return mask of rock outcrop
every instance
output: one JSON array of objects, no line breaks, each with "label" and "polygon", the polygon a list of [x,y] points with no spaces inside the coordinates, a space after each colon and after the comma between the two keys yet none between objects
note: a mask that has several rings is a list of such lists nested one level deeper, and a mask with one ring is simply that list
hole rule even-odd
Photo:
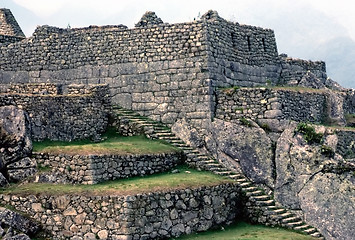
[{"label": "rock outcrop", "polygon": [[33,236],[40,231],[40,225],[26,217],[25,217],[20,214],[5,208],[0,207],[0,238],[4,240],[25,240],[30,239],[30,236]]},{"label": "rock outcrop", "polygon": [[192,128],[183,120],[176,123],[172,129],[185,141],[194,146],[204,149],[215,158],[227,166],[238,171],[243,171],[245,175],[258,184],[263,184],[272,189],[274,186],[273,172],[274,166],[273,159],[272,142],[263,129],[253,122],[249,120],[250,126],[246,126],[242,124],[228,122],[216,118],[213,122],[210,122],[204,130],[204,132],[199,134],[197,130]]},{"label": "rock outcrop", "polygon": [[355,213],[354,185],[355,181],[355,177],[353,173],[355,169],[355,164],[344,160],[340,155],[334,153],[338,140],[336,134],[331,130],[324,127],[316,127],[317,132],[323,136],[323,142],[318,144],[307,142],[303,134],[296,131],[296,124],[291,124],[289,128],[284,131],[278,141],[275,155],[276,169],[275,199],[284,206],[294,210],[301,210],[306,221],[320,230],[326,239],[351,239],[355,234],[352,217]]},{"label": "rock outcrop", "polygon": [[[0,154],[0,172],[5,179],[12,181],[18,181],[27,177],[35,173],[37,164],[27,157],[31,155],[32,147],[32,143],[30,135],[30,129],[27,114],[22,110],[13,106],[5,106],[0,108],[0,141],[1,145]],[[4,179],[1,176],[0,179]]]}]

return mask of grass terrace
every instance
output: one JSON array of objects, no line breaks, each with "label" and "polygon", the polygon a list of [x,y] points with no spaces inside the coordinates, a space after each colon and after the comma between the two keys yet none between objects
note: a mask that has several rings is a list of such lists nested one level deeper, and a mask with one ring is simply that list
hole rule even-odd
[{"label": "grass terrace", "polygon": [[273,228],[260,225],[251,225],[244,222],[238,222],[220,230],[212,230],[205,232],[197,233],[184,236],[179,238],[174,238],[177,240],[203,240],[207,239],[220,240],[310,240],[315,239],[309,236],[292,231],[280,228]]},{"label": "grass terrace", "polygon": [[9,194],[25,196],[26,195],[35,195],[39,194],[48,195],[60,195],[69,194],[91,196],[120,195],[129,195],[157,191],[166,191],[175,189],[196,188],[202,186],[212,186],[227,183],[234,183],[231,179],[204,171],[199,171],[191,169],[186,166],[180,166],[176,168],[178,173],[163,173],[142,177],[138,177],[109,181],[93,185],[82,185],[60,184],[34,183],[29,183],[22,185],[12,185],[11,187],[4,189],[0,189],[0,194]]},{"label": "grass terrace", "polygon": [[99,155],[103,154],[112,155],[146,154],[152,154],[167,153],[179,151],[180,150],[161,140],[153,140],[149,139],[144,136],[140,136],[124,137],[117,134],[113,129],[109,129],[103,136],[103,141],[98,143],[94,143],[89,140],[83,140],[70,142],[54,141],[47,140],[40,142],[33,142],[33,151],[36,152],[48,153],[56,155],[60,154],[75,155]]}]

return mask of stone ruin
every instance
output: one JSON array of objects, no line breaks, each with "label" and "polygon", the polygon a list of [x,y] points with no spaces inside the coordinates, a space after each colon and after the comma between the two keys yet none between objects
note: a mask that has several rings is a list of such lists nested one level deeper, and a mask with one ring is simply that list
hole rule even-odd
[{"label": "stone ruin", "polygon": [[[351,197],[354,191],[354,129],[339,128],[348,124],[346,116],[355,114],[355,90],[343,88],[327,76],[325,63],[291,58],[284,54],[278,54],[275,36],[272,30],[227,21],[211,10],[194,22],[171,24],[165,23],[152,12],[147,12],[132,30],[123,25],[65,29],[47,26],[39,26],[31,37],[25,38],[9,9],[0,9],[0,112],[5,114],[1,119],[1,141],[5,143],[14,135],[7,126],[6,119],[12,114],[23,130],[14,146],[8,147],[0,160],[0,181],[5,185],[12,180],[10,171],[25,172],[17,181],[34,174],[36,170],[33,158],[29,158],[31,149],[28,139],[39,141],[45,139],[70,141],[89,137],[97,142],[109,123],[109,115],[114,116],[113,123],[119,131],[130,134],[137,131],[155,137],[154,129],[147,129],[152,123],[132,125],[131,120],[115,116],[117,105],[172,128],[172,133],[161,132],[162,139],[171,139],[179,146],[181,140],[199,152],[199,159],[203,156],[216,160],[215,164],[235,174],[243,174],[266,193],[274,194],[276,203],[286,206],[298,217],[279,218],[279,222],[270,219],[270,214],[259,216],[264,207],[246,203],[250,218],[257,222],[275,225],[289,224],[293,228],[313,232],[295,219],[301,219],[317,227],[326,239],[350,239],[354,235],[351,220],[343,217],[354,211],[354,202]],[[0,200],[35,215],[40,219],[52,217],[43,213],[56,207],[42,207],[41,202],[50,202],[62,211],[64,215],[48,224],[48,229],[62,238],[83,237],[75,234],[80,231],[85,232],[85,239],[95,238],[108,239],[115,234],[123,240],[135,235],[137,239],[177,236],[183,233],[205,230],[214,224],[227,222],[234,217],[215,209],[219,205],[207,200],[208,206],[203,216],[189,216],[197,222],[194,226],[174,222],[175,213],[170,212],[169,219],[153,222],[161,228],[135,231],[126,226],[132,225],[129,219],[125,219],[125,225],[116,226],[110,216],[102,215],[107,220],[103,225],[95,218],[96,231],[89,229],[82,219],[90,219],[89,215],[77,212],[76,199],[65,198],[61,203],[47,196],[33,200],[25,206],[26,199],[12,201],[6,196],[0,196]],[[296,122],[304,122],[337,125],[337,129],[316,126],[316,131],[324,136],[323,143],[316,145],[308,144],[297,131]],[[108,199],[107,206],[118,201],[121,211],[141,210],[125,206],[132,204],[139,206],[150,197],[144,195],[123,199]],[[234,198],[243,201],[223,187],[211,191],[224,197],[216,201],[228,202],[228,208],[237,211],[235,203],[227,199]],[[93,183],[107,179],[105,173],[89,174],[70,181]],[[52,156],[38,155],[37,160],[48,163],[73,160],[66,158],[59,160]],[[65,218],[67,222],[64,230],[56,228],[55,223]],[[12,158],[15,149],[20,143],[24,153]],[[215,210],[220,220],[208,217]],[[169,201],[170,197],[157,193],[157,197],[162,197]],[[81,199],[85,204],[95,199]],[[94,158],[81,161],[103,161]],[[183,193],[175,193],[178,200]],[[119,228],[122,234],[114,233]],[[111,233],[103,228],[111,228]],[[195,166],[203,164],[196,161]],[[327,202],[329,195],[333,200]],[[99,202],[107,200],[104,196]],[[341,194],[335,194],[341,188]],[[197,209],[192,206],[192,213]]]}]

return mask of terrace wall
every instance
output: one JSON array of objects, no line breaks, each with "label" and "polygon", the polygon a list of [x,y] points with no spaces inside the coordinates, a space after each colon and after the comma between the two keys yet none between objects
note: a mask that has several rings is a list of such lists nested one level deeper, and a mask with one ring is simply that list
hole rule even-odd
[{"label": "terrace wall", "polygon": [[[94,184],[105,181],[131,177],[136,176],[143,176],[168,171],[179,164],[183,162],[183,154],[179,152],[171,152],[173,153],[133,155],[63,155],[54,155],[43,153],[33,153],[33,157],[36,162],[42,166],[51,168],[51,174],[54,174],[56,182],[79,184]],[[38,181],[42,181],[40,177]]]},{"label": "terrace wall", "polygon": [[[90,85],[80,87],[87,89],[87,94],[81,94],[59,95],[62,91],[59,85],[47,84],[31,84],[28,86],[9,87],[15,92],[0,93],[0,106],[13,105],[23,109],[28,113],[31,127],[31,133],[33,140],[38,141],[46,139],[55,140],[70,141],[80,139],[90,138],[97,139],[101,133],[105,131],[108,124],[108,119],[111,108],[109,90],[107,85],[98,85],[94,86]],[[68,92],[74,86],[68,86]]]},{"label": "terrace wall", "polygon": [[45,229],[53,234],[53,239],[73,239],[77,240],[88,239],[166,239],[170,237],[176,237],[198,231],[204,231],[222,224],[229,223],[240,216],[240,196],[238,187],[234,184],[223,184],[221,185],[191,189],[175,190],[122,196],[112,195],[105,196],[75,195],[49,196],[45,194],[24,196],[19,197],[15,195],[0,195],[0,204],[12,206],[18,210],[28,214],[44,225]]}]

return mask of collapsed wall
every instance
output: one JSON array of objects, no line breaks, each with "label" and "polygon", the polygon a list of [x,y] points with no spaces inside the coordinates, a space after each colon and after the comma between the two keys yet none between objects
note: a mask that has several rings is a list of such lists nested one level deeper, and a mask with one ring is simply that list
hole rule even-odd
[{"label": "collapsed wall", "polygon": [[[28,85],[12,86],[7,93],[0,93],[0,106],[4,106],[13,105],[24,110],[28,113],[30,121],[32,139],[38,141],[46,139],[55,140],[69,141],[88,138],[98,138],[101,133],[105,131],[108,124],[108,119],[111,108],[109,90],[107,85],[88,85],[79,87],[87,90],[86,94],[74,94],[62,95],[61,85],[51,84],[30,84]],[[68,92],[71,93],[73,88],[78,88],[74,85],[68,85]]]}]

